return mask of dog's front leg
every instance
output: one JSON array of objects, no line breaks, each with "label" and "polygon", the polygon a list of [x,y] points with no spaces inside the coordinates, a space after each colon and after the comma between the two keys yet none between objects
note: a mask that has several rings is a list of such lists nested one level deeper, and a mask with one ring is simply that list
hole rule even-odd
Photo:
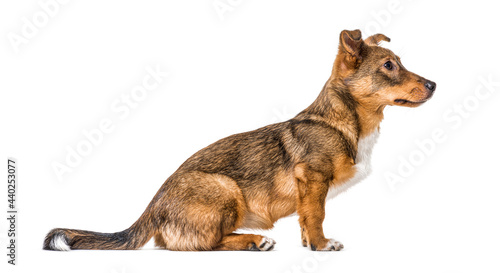
[{"label": "dog's front leg", "polygon": [[297,211],[301,228],[302,242],[303,246],[307,246],[312,250],[340,250],[344,247],[341,243],[334,240],[325,238],[322,225],[325,215],[325,203],[328,190],[328,176],[320,171],[314,170],[306,163],[301,163],[295,166],[294,172],[298,190]]}]

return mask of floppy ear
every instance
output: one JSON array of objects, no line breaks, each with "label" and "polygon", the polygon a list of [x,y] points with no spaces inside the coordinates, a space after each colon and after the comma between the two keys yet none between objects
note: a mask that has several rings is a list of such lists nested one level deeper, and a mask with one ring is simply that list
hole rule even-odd
[{"label": "floppy ear", "polygon": [[383,34],[376,34],[371,36],[366,39],[365,38],[365,43],[369,45],[377,45],[382,41],[390,42],[390,38],[386,36]]},{"label": "floppy ear", "polygon": [[346,52],[350,55],[356,58],[360,59],[360,52],[363,41],[361,38],[361,30],[357,29],[352,31],[344,30],[342,31],[340,35],[340,47]]}]

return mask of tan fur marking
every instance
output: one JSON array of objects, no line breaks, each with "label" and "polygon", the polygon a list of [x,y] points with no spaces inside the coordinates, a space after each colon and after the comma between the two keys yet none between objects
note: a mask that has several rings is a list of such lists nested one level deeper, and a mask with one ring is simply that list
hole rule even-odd
[{"label": "tan fur marking", "polygon": [[325,215],[325,200],[328,189],[328,185],[324,177],[321,173],[314,171],[305,163],[296,164],[295,170],[296,182],[297,180],[299,190],[297,206],[297,211],[299,215],[299,222],[304,232],[303,236],[308,245],[314,248],[322,249],[328,244],[329,240],[325,238],[323,231],[322,225]]},{"label": "tan fur marking", "polygon": [[[214,250],[255,250],[259,249],[265,237],[260,235],[248,234],[238,234],[234,233],[226,236],[222,239],[218,246],[215,247]],[[267,249],[261,249],[264,250],[269,250]]]},{"label": "tan fur marking", "polygon": [[334,178],[332,182],[333,186],[339,186],[342,184],[347,181],[355,175],[356,170],[354,166],[355,164],[352,158],[346,155],[340,155],[334,159]]},{"label": "tan fur marking", "polygon": [[296,200],[297,186],[295,182],[292,174],[287,173],[283,170],[278,172],[275,178],[274,187],[271,194],[271,199],[269,209],[271,221],[274,222],[281,218],[289,215],[296,211]]}]

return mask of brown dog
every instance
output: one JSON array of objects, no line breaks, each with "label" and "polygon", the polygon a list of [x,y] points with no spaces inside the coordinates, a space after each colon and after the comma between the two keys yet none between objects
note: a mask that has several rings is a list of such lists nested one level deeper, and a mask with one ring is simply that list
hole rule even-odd
[{"label": "brown dog", "polygon": [[313,250],[340,250],[344,246],[336,240],[324,238],[322,225],[325,215],[325,201],[361,180],[369,174],[371,150],[377,139],[384,109],[386,105],[418,106],[432,97],[436,84],[409,71],[402,65],[399,57],[389,50],[378,46],[379,41],[390,41],[385,35],[377,34],[362,40],[360,30],[349,31],[345,30],[340,33],[340,45],[331,76],[316,100],[306,109],[290,120],[261,128],[254,131],[233,135],[218,141],[199,151],[183,163],[176,172],[166,180],[140,218],[128,229],[115,233],[104,233],[67,229],[55,229],[49,232],[44,243],[44,249],[53,250],[88,249],[138,249],[154,236],[156,246],[172,250],[271,250],[275,244],[274,240],[258,235],[233,233],[239,228],[269,229],[279,219],[297,211],[302,234],[302,244]]}]

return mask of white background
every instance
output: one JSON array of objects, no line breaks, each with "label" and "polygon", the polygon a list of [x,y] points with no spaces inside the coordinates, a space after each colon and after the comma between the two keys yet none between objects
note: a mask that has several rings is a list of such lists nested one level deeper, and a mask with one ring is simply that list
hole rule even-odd
[{"label": "white background", "polygon": [[[492,1],[455,2],[419,1],[219,1],[233,7],[219,16],[212,0],[196,1],[70,1],[59,8],[33,35],[16,47],[9,39],[21,35],[27,21],[42,20],[44,10],[37,1],[3,1],[0,5],[0,79],[1,158],[4,163],[9,155],[17,158],[19,174],[18,267],[7,266],[4,254],[0,264],[3,272],[197,272],[499,272],[500,219],[499,146],[500,88],[498,10]],[[274,251],[266,253],[244,252],[175,252],[155,249],[150,243],[141,251],[74,251],[68,253],[41,251],[43,238],[51,228],[61,227],[113,232],[125,229],[137,219],[165,179],[191,154],[220,138],[291,118],[315,99],[331,72],[341,30],[358,28],[367,36],[381,31],[393,40],[383,45],[398,53],[408,69],[438,83],[434,99],[416,109],[390,107],[386,109],[380,138],[373,155],[373,173],[368,179],[328,203],[324,227],[326,235],[343,242],[344,251],[317,255],[301,246],[297,217],[290,217],[279,221],[273,230],[256,232],[270,236],[278,242]],[[55,162],[66,164],[67,147],[73,149],[86,138],[82,130],[95,130],[102,119],[110,119],[114,126],[81,162],[59,180],[53,169]],[[110,107],[123,94],[129,94],[147,76],[146,67],[157,67],[170,73],[157,89],[149,91],[125,119]],[[415,142],[430,138],[436,129],[445,136],[439,143],[429,144],[425,155]],[[6,220],[1,220],[1,254],[6,252]],[[401,172],[401,161],[413,161],[414,171]],[[392,185],[386,177],[390,173],[402,177]],[[6,187],[2,186],[2,210],[6,210]],[[488,79],[497,85],[490,90],[482,83]],[[6,163],[1,172],[5,185]],[[466,109],[460,115],[458,106]]]}]

